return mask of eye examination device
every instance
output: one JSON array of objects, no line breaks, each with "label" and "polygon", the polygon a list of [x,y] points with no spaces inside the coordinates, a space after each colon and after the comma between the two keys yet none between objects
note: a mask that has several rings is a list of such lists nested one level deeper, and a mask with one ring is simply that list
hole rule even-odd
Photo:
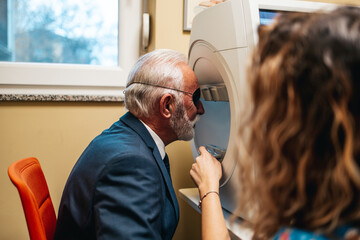
[{"label": "eye examination device", "polygon": [[235,152],[240,148],[237,139],[237,133],[243,110],[251,105],[246,98],[249,93],[246,81],[246,69],[251,51],[258,41],[257,31],[259,26],[270,24],[279,12],[310,12],[320,10],[332,10],[336,5],[317,2],[293,0],[227,0],[227,1],[205,9],[198,14],[193,20],[191,32],[189,54],[189,63],[197,76],[201,91],[201,98],[205,111],[196,125],[194,138],[191,143],[192,152],[195,159],[198,155],[198,148],[203,145],[215,158],[221,162],[223,170],[223,175],[220,181],[220,195],[222,208],[230,212],[235,212],[237,199],[242,192],[238,192],[240,182],[238,174],[238,166]]}]

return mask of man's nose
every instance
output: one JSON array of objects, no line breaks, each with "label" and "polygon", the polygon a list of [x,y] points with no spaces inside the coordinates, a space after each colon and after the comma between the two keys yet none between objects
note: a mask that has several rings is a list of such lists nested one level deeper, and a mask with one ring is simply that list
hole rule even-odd
[{"label": "man's nose", "polygon": [[202,115],[205,113],[205,112],[202,102],[199,100],[196,106],[197,108],[197,114]]}]

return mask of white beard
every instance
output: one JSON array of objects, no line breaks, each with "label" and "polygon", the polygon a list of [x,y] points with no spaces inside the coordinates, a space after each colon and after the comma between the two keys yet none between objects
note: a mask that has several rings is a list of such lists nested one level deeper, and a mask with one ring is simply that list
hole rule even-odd
[{"label": "white beard", "polygon": [[200,115],[196,115],[195,119],[191,121],[189,119],[185,110],[183,103],[181,102],[176,101],[177,107],[175,112],[171,118],[170,119],[170,125],[173,130],[177,136],[178,140],[182,140],[187,141],[191,140],[194,136],[195,131],[194,130],[195,125],[198,120],[200,119]]}]

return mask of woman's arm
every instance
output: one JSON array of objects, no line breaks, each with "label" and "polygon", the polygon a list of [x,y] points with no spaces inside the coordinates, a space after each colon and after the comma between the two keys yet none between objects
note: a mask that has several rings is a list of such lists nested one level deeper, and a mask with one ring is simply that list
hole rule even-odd
[{"label": "woman's arm", "polygon": [[190,170],[190,174],[193,180],[198,187],[201,201],[201,210],[202,240],[213,240],[230,239],[223,214],[220,199],[218,194],[219,192],[219,181],[222,175],[221,164],[203,147],[199,147],[200,155],[196,158],[196,162],[192,165],[192,169]]}]

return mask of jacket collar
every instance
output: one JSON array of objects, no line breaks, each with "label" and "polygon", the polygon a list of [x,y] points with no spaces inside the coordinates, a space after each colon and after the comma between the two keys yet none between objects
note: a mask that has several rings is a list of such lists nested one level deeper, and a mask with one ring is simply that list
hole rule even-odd
[{"label": "jacket collar", "polygon": [[176,214],[176,218],[179,219],[179,207],[175,192],[172,183],[171,179],[167,171],[164,163],[161,157],[158,149],[152,137],[146,128],[140,121],[139,119],[129,112],[128,112],[120,118],[120,120],[136,132],[143,140],[146,145],[151,149],[152,149],[153,155],[165,181],[167,187],[170,193],[174,209]]}]

